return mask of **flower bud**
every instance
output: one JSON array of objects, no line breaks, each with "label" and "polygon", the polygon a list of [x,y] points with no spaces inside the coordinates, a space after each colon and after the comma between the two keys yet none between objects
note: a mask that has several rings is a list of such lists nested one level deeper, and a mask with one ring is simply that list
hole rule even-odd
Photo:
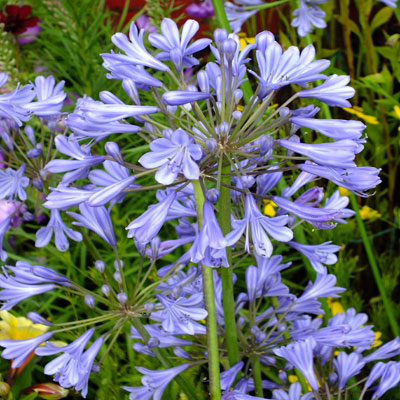
[{"label": "flower bud", "polygon": [[43,183],[41,179],[39,178],[33,178],[32,181],[33,186],[40,192],[43,192]]},{"label": "flower bud", "polygon": [[134,242],[140,256],[143,257],[145,254],[146,248],[146,244],[140,242],[135,239],[135,241]]},{"label": "flower bud", "polygon": [[198,85],[201,91],[204,92],[209,92],[209,81],[208,74],[204,71],[203,70],[198,73],[197,78]]},{"label": "flower bud", "polygon": [[232,113],[232,117],[237,120],[239,120],[241,118],[242,114],[242,112],[240,111],[235,111]]},{"label": "flower bud", "polygon": [[11,388],[9,384],[5,382],[0,382],[0,395],[2,398],[6,398],[9,393]]},{"label": "flower bud", "polygon": [[94,309],[95,305],[95,300],[93,296],[88,294],[86,296],[85,294],[84,300],[85,304],[92,309]]},{"label": "flower bud", "polygon": [[32,145],[33,146],[35,146],[36,143],[35,136],[33,128],[29,125],[26,125],[24,129],[24,131],[29,141]]},{"label": "flower bud", "polygon": [[95,262],[95,266],[98,271],[102,274],[103,274],[105,269],[105,265],[104,261],[100,260],[98,260]]},{"label": "flower bud", "polygon": [[286,384],[287,380],[287,373],[285,371],[281,370],[280,372],[279,370],[278,376],[281,381],[285,384]]},{"label": "flower bud", "polygon": [[109,286],[105,284],[105,286],[104,284],[101,288],[101,292],[102,291],[104,295],[108,297],[110,293],[110,289],[111,290]]},{"label": "flower bud", "polygon": [[216,29],[214,32],[214,41],[219,51],[221,51],[222,45],[224,41],[228,38],[228,34],[226,30],[224,29]]},{"label": "flower bud", "polygon": [[233,96],[235,104],[236,105],[240,102],[243,96],[243,91],[240,89],[236,89],[235,91],[234,89]]},{"label": "flower bud", "polygon": [[105,150],[107,154],[108,155],[113,158],[113,160],[121,164],[123,164],[123,158],[120,152],[119,146],[114,142],[107,142],[105,145]]},{"label": "flower bud", "polygon": [[207,190],[206,195],[207,201],[208,199],[211,203],[216,204],[217,201],[219,196],[219,190],[215,188],[210,188],[212,189]]},{"label": "flower bud", "polygon": [[115,260],[114,263],[114,267],[116,271],[117,269],[117,272],[120,268],[122,269],[124,265],[123,261],[121,260],[120,259],[118,263],[118,260]]},{"label": "flower bud", "polygon": [[208,138],[205,140],[205,144],[208,149],[209,150],[211,154],[215,154],[217,146],[217,141],[213,138]]},{"label": "flower bud", "polygon": [[122,277],[120,273],[120,271],[119,273],[118,271],[114,273],[113,276],[113,277],[118,284],[121,284],[122,282]]},{"label": "flower bud", "polygon": [[27,151],[27,156],[32,159],[39,157],[42,153],[42,147],[41,143],[38,143],[35,147]]},{"label": "flower bud", "polygon": [[134,104],[139,105],[140,105],[140,100],[138,92],[136,86],[135,82],[131,79],[123,79],[122,86],[124,90],[133,102]]},{"label": "flower bud", "polygon": [[30,312],[27,314],[27,318],[34,323],[41,324],[47,326],[51,326],[52,324],[51,322],[47,320],[39,314],[35,312]]},{"label": "flower bud", "polygon": [[37,393],[39,397],[48,400],[57,400],[62,399],[67,397],[69,393],[69,390],[62,387],[57,384],[49,382],[50,383],[43,383],[35,385],[29,387],[23,391],[24,394]]},{"label": "flower bud", "polygon": [[122,293],[117,294],[117,298],[118,300],[121,304],[125,304],[128,299],[128,297],[126,293],[124,292],[120,292]]},{"label": "flower bud", "polygon": [[237,43],[233,39],[229,38],[223,42],[223,52],[228,62],[232,62],[233,58],[234,58],[237,47]]}]

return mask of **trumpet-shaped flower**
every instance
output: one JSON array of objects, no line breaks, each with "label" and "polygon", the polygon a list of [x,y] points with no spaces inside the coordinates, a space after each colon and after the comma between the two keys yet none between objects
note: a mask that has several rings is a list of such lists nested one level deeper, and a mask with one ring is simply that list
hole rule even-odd
[{"label": "trumpet-shaped flower", "polygon": [[256,36],[257,50],[257,59],[259,66],[259,75],[252,72],[260,82],[260,91],[259,95],[262,99],[269,94],[272,90],[277,90],[284,86],[291,84],[296,84],[305,87],[308,82],[326,78],[326,76],[319,73],[328,67],[330,63],[328,60],[318,60],[314,61],[315,55],[315,50],[314,46],[310,45],[303,49],[301,53],[297,47],[293,46],[289,47],[284,53],[281,47],[275,40],[274,35],[270,32],[265,31]]},{"label": "trumpet-shaped flower", "polygon": [[10,168],[8,168],[5,170],[0,169],[0,199],[7,198],[11,200],[15,200],[18,197],[21,201],[25,201],[27,197],[26,193],[24,189],[28,186],[29,182],[29,178],[25,177],[24,174],[26,169],[26,165],[22,164],[16,171]]},{"label": "trumpet-shaped flower", "polygon": [[122,388],[130,392],[129,396],[130,400],[140,399],[145,400],[149,400],[152,398],[155,400],[160,400],[165,389],[168,385],[175,377],[192,365],[187,363],[171,368],[158,371],[154,371],[141,367],[136,367],[137,370],[144,375],[141,380],[141,381],[144,386],[140,387],[131,387],[123,386]]},{"label": "trumpet-shaped flower", "polygon": [[350,80],[350,76],[340,76],[333,74],[325,80],[325,82],[318,86],[314,88],[298,92],[297,95],[302,98],[313,98],[322,101],[330,106],[347,107],[351,107],[351,103],[349,101],[345,100],[354,96],[355,90],[351,87],[347,86]]},{"label": "trumpet-shaped flower", "polygon": [[14,340],[8,339],[0,340],[0,346],[6,348],[1,354],[3,358],[13,360],[12,364],[12,368],[17,368],[23,364],[24,362],[34,350],[44,342],[50,338],[54,334],[50,332],[28,339],[22,340]]},{"label": "trumpet-shaped flower", "polygon": [[312,389],[318,391],[319,387],[317,380],[314,373],[313,366],[313,350],[316,345],[315,340],[311,337],[303,341],[300,341],[289,344],[288,346],[277,348],[273,350],[274,354],[278,356],[283,358],[295,367],[298,368],[307,380],[310,385]]},{"label": "trumpet-shaped flower", "polygon": [[197,21],[193,20],[187,20],[183,26],[181,36],[180,38],[178,27],[175,22],[168,18],[164,18],[161,24],[161,28],[162,34],[154,33],[150,33],[148,40],[154,47],[163,50],[155,56],[160,60],[171,60],[177,71],[181,71],[183,67],[191,67],[200,63],[196,58],[191,56],[192,54],[202,50],[211,43],[211,39],[200,39],[188,46],[190,41],[199,29],[199,25]]},{"label": "trumpet-shaped flower", "polygon": [[287,242],[293,238],[293,234],[290,228],[285,226],[288,222],[288,216],[286,215],[270,218],[263,215],[259,209],[252,195],[248,194],[245,201],[245,218],[242,220],[236,220],[233,224],[233,231],[226,236],[228,244],[232,245],[238,241],[242,235],[244,231],[246,231],[245,248],[247,252],[251,252],[250,243],[250,231],[251,233],[251,239],[253,243],[255,252],[260,256],[266,257],[270,257],[273,249],[271,241],[268,235],[281,242]]},{"label": "trumpet-shaped flower", "polygon": [[194,141],[183,129],[179,129],[173,132],[167,131],[164,132],[164,138],[157,139],[150,144],[151,152],[143,155],[138,161],[146,168],[159,168],[155,176],[156,181],[166,185],[173,183],[179,173],[183,173],[186,178],[191,180],[198,179],[200,172],[198,165],[194,160],[199,160],[202,156],[202,150],[200,145],[194,143]]},{"label": "trumpet-shaped flower", "polygon": [[40,248],[46,246],[50,241],[54,232],[55,238],[55,244],[57,249],[62,252],[67,251],[69,247],[69,243],[66,235],[75,241],[81,241],[82,237],[81,233],[68,228],[62,220],[58,209],[52,209],[51,212],[50,219],[46,227],[40,228],[36,233],[36,239],[35,246]]}]

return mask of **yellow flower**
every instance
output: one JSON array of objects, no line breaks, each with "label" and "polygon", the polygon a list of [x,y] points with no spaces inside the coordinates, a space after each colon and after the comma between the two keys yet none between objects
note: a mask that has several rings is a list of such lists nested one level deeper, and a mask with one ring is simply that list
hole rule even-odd
[{"label": "yellow flower", "polygon": [[254,43],[255,43],[255,39],[254,37],[248,38],[244,32],[239,32],[241,33],[238,33],[240,44],[240,50],[243,50],[244,47],[249,44]]},{"label": "yellow flower", "polygon": [[289,375],[288,378],[288,380],[291,384],[297,382],[298,380],[297,376],[293,375]]},{"label": "yellow flower", "polygon": [[244,106],[239,104],[236,106],[236,110],[239,111],[243,111],[244,107]]},{"label": "yellow flower", "polygon": [[383,343],[380,339],[379,341],[380,337],[381,339],[382,333],[378,331],[376,332],[375,333],[375,337],[374,341],[371,346],[371,348],[379,347]]},{"label": "yellow flower", "polygon": [[394,108],[393,113],[394,111],[394,116],[398,119],[400,119],[400,107],[397,105],[395,105]]},{"label": "yellow flower", "polygon": [[339,192],[341,196],[348,196],[350,195],[350,191],[347,189],[342,187],[338,187]]},{"label": "yellow flower", "polygon": [[360,213],[361,217],[363,220],[372,219],[376,219],[381,217],[382,216],[378,211],[371,208],[365,205],[360,209]]},{"label": "yellow flower", "polygon": [[343,313],[344,311],[344,309],[340,302],[336,299],[331,297],[328,297],[327,300],[328,306],[330,309],[333,316],[339,313]]},{"label": "yellow flower", "polygon": [[375,125],[379,124],[379,122],[377,118],[375,116],[367,115],[363,113],[363,109],[360,107],[354,106],[353,108],[349,108],[345,107],[343,109],[348,112],[357,116],[365,121],[370,124]]},{"label": "yellow flower", "polygon": [[265,204],[264,211],[264,215],[271,217],[274,217],[276,214],[276,210],[275,210],[278,206],[271,200],[263,200],[264,204]]},{"label": "yellow flower", "polygon": [[24,317],[16,317],[9,313],[9,312],[5,310],[0,312],[0,316],[2,320],[0,322],[0,340],[6,339],[19,340],[23,340],[33,338],[43,334],[49,329],[49,327],[41,324],[36,324]]}]

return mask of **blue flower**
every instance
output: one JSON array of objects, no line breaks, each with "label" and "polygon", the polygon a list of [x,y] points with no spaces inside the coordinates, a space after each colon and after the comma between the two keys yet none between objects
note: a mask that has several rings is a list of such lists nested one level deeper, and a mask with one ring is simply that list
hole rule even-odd
[{"label": "blue flower", "polygon": [[110,201],[112,205],[123,200],[126,194],[121,192],[127,188],[135,188],[140,186],[133,183],[135,180],[135,176],[131,176],[128,169],[117,162],[106,160],[103,165],[107,172],[99,170],[94,170],[89,173],[88,177],[92,183],[100,186],[104,186],[104,189],[98,190],[88,198],[87,203],[91,206],[96,206],[103,205]]},{"label": "blue flower", "polygon": [[62,220],[58,209],[52,209],[51,212],[49,221],[46,227],[40,228],[36,233],[36,239],[35,246],[40,248],[46,246],[50,241],[54,232],[55,238],[55,243],[58,250],[62,252],[67,251],[69,247],[69,242],[65,235],[68,235],[72,240],[77,241],[81,241],[82,237],[81,233],[68,228]]},{"label": "blue flower", "polygon": [[300,341],[292,343],[287,346],[273,349],[274,354],[278,356],[283,358],[295,367],[298,368],[307,380],[310,385],[312,389],[318,391],[319,387],[317,380],[314,373],[313,366],[313,350],[316,345],[315,340],[311,337],[303,341]]},{"label": "blue flower", "polygon": [[375,188],[381,181],[378,175],[381,170],[371,167],[364,167],[342,168],[330,167],[318,165],[311,163],[299,164],[297,166],[302,170],[323,178],[327,179],[339,186],[346,188],[360,196],[365,197],[369,196],[364,192],[366,191]]},{"label": "blue flower", "polygon": [[340,352],[334,360],[333,358],[333,365],[338,375],[338,385],[339,389],[343,389],[349,379],[359,374],[361,370],[364,366],[365,362],[361,360],[362,357],[357,353],[348,354],[344,352]]},{"label": "blue flower", "polygon": [[374,365],[368,378],[365,384],[366,387],[370,387],[373,382],[380,378],[381,378],[380,382],[376,388],[375,392],[372,396],[372,400],[375,400],[381,397],[385,392],[394,387],[399,383],[400,379],[400,363],[392,361],[386,364],[380,362]]},{"label": "blue flower", "polygon": [[314,5],[308,6],[306,1],[300,0],[300,7],[293,12],[294,19],[292,20],[291,25],[298,28],[297,31],[299,36],[303,37],[312,32],[314,27],[321,28],[326,28],[326,24],[324,20],[325,16],[326,16],[325,12],[321,10],[318,6]]},{"label": "blue flower", "polygon": [[147,66],[162,71],[166,71],[169,69],[166,65],[159,61],[148,52],[144,46],[143,41],[143,36],[146,30],[141,30],[139,34],[135,24],[131,22],[129,33],[130,42],[124,33],[117,33],[112,36],[111,40],[117,47],[126,53],[126,55],[113,53],[109,54],[101,54],[104,60],[115,65],[121,65],[130,64]]},{"label": "blue flower", "polygon": [[56,86],[54,76],[49,76],[46,78],[42,76],[38,76],[35,80],[35,86],[34,84],[35,93],[38,101],[27,104],[25,107],[34,114],[38,116],[46,119],[50,117],[59,115],[64,101],[66,97],[66,93],[62,91],[65,81],[60,81]]},{"label": "blue flower", "polygon": [[323,265],[331,265],[337,263],[337,257],[334,253],[338,252],[340,250],[340,246],[329,244],[332,242],[325,242],[321,244],[317,245],[307,245],[291,241],[287,243],[292,247],[300,252],[307,257],[311,264],[314,269],[319,273],[323,273],[324,269]]},{"label": "blue flower", "polygon": [[175,91],[168,91],[162,95],[162,101],[166,104],[170,106],[174,106],[183,105],[201,100],[206,100],[210,98],[210,94],[208,93],[191,90],[179,90]]},{"label": "blue flower", "polygon": [[44,207],[51,209],[57,209],[64,210],[69,208],[69,207],[78,205],[88,200],[95,192],[95,190],[88,190],[80,189],[73,187],[69,187],[60,185],[56,188],[51,188],[52,192],[47,196],[45,204],[43,203]]},{"label": "blue flower", "polygon": [[195,240],[190,250],[192,262],[197,263],[201,262],[203,265],[216,267],[223,266],[228,267],[228,262],[226,256],[226,251],[225,249],[228,244],[224,237],[216,219],[211,203],[206,200],[203,206],[203,224],[200,231]]},{"label": "blue flower", "polygon": [[267,257],[271,256],[273,248],[270,240],[268,234],[278,241],[287,242],[293,238],[293,233],[290,228],[285,226],[288,222],[288,216],[286,215],[270,218],[263,215],[259,209],[252,195],[247,193],[245,203],[245,218],[242,220],[235,220],[233,224],[233,230],[226,236],[227,242],[231,245],[237,242],[246,230],[245,247],[246,251],[250,253],[251,252],[250,243],[250,230],[251,232],[251,239],[253,243],[255,252],[260,256]]},{"label": "blue flower", "polygon": [[346,75],[340,76],[333,74],[326,79],[324,83],[314,88],[306,90],[302,90],[296,94],[301,98],[313,98],[322,101],[330,106],[347,107],[351,107],[351,103],[349,101],[345,100],[354,96],[355,90],[351,87],[347,86],[350,80],[350,77]]},{"label": "blue flower", "polygon": [[50,343],[46,343],[44,347],[37,348],[35,352],[37,355],[44,356],[52,355],[63,352],[64,353],[45,365],[44,373],[48,375],[55,375],[54,380],[59,383],[62,387],[68,388],[73,387],[78,391],[82,391],[82,395],[85,399],[87,393],[89,376],[92,370],[93,362],[103,343],[103,337],[100,337],[84,352],[85,347],[94,333],[94,329],[90,329],[69,345],[61,347],[56,346]]},{"label": "blue flower", "polygon": [[298,48],[294,46],[289,47],[284,53],[282,47],[276,42],[274,36],[271,32],[266,31],[256,35],[257,51],[256,55],[259,66],[259,75],[253,72],[250,72],[256,76],[260,83],[260,90],[259,97],[264,98],[273,90],[277,90],[284,86],[291,84],[297,84],[305,88],[308,82],[326,78],[326,76],[319,73],[329,67],[331,61],[327,60],[318,60],[314,61],[315,55],[315,46],[309,45],[300,53]]},{"label": "blue flower", "polygon": [[[0,117],[13,119],[19,126],[23,125],[21,121],[28,121],[30,118],[30,113],[28,109],[24,107],[32,101],[36,95],[34,88],[32,84],[28,84],[20,88],[18,87],[12,92],[0,95]],[[8,79],[7,73],[3,72],[0,75],[0,87],[4,86]]]},{"label": "blue flower", "polygon": [[175,22],[168,18],[164,18],[161,24],[162,35],[157,33],[151,33],[148,38],[149,41],[154,47],[163,50],[155,56],[160,60],[171,60],[178,72],[182,70],[182,67],[192,67],[199,64],[199,62],[196,58],[191,56],[192,54],[202,50],[211,43],[211,39],[201,39],[197,40],[189,46],[188,45],[190,41],[199,29],[199,25],[197,21],[193,20],[187,20],[183,26],[181,37],[179,35],[179,31]]},{"label": "blue flower", "polygon": [[320,165],[344,168],[350,168],[356,166],[354,162],[355,154],[359,152],[359,145],[354,141],[349,139],[345,139],[334,142],[313,144],[297,143],[291,140],[282,139],[278,141],[282,147],[311,158],[316,163]]},{"label": "blue flower", "polygon": [[26,165],[22,164],[17,171],[10,168],[5,169],[7,170],[0,169],[0,199],[7,198],[11,200],[18,198],[22,201],[25,201],[27,197],[26,193],[24,189],[28,186],[29,182],[29,178],[24,176]]},{"label": "blue flower", "polygon": [[30,339],[22,340],[14,340],[8,339],[0,341],[0,346],[5,348],[1,355],[3,358],[13,360],[12,364],[12,368],[16,368],[20,367],[34,350],[44,342],[50,338],[53,334],[52,332],[48,332]]},{"label": "blue flower", "polygon": [[80,203],[79,208],[81,215],[73,212],[66,212],[79,222],[73,222],[74,226],[75,225],[83,226],[91,230],[96,233],[108,244],[113,247],[116,245],[116,240],[112,223],[109,213],[104,206],[91,207],[85,203]]},{"label": "blue flower", "polygon": [[292,384],[291,384],[288,392],[287,393],[283,390],[281,389],[277,389],[273,391],[273,393],[272,400],[310,400],[314,399],[314,394],[310,392],[303,395],[301,395],[302,388],[301,387],[300,383],[296,382]]},{"label": "blue flower", "polygon": [[156,297],[160,302],[164,308],[163,310],[154,312],[151,314],[151,318],[162,321],[162,326],[164,330],[171,333],[180,332],[191,335],[195,334],[196,327],[198,324],[192,321],[199,321],[205,319],[209,313],[202,306],[203,297],[202,293],[192,295],[188,298],[180,297],[176,300],[172,300],[165,296],[161,295],[156,295]]},{"label": "blue flower", "polygon": [[221,373],[220,375],[220,379],[221,389],[225,391],[229,390],[233,383],[235,379],[237,374],[241,371],[244,365],[244,361],[240,361],[227,370]]},{"label": "blue flower", "polygon": [[114,133],[135,133],[139,131],[139,127],[128,123],[124,123],[117,121],[111,121],[106,123],[93,120],[86,118],[86,112],[81,109],[85,107],[85,103],[97,103],[90,98],[85,97],[78,99],[77,105],[73,113],[69,114],[65,121],[66,125],[73,131],[76,137],[82,139],[91,138],[102,139]]},{"label": "blue flower", "polygon": [[150,145],[152,152],[144,154],[138,161],[146,168],[159,168],[154,178],[159,182],[166,185],[173,183],[181,172],[186,178],[191,180],[198,179],[200,172],[198,165],[194,160],[199,160],[202,156],[202,149],[200,145],[194,143],[194,139],[185,132],[181,128],[173,132],[168,131],[164,131],[164,138],[154,140]]},{"label": "blue flower", "polygon": [[400,341],[399,337],[396,337],[396,338],[386,343],[380,347],[372,353],[363,358],[363,361],[367,363],[368,362],[372,361],[385,359],[394,357],[400,354]]},{"label": "blue flower", "polygon": [[66,155],[73,158],[73,160],[57,159],[50,161],[45,167],[46,170],[53,173],[57,173],[71,171],[64,175],[61,182],[66,185],[78,179],[87,177],[90,168],[104,162],[104,156],[91,156],[89,147],[82,148],[79,144],[76,138],[72,135],[68,138],[62,134],[55,137],[55,143],[57,150]]},{"label": "blue flower", "polygon": [[260,0],[237,0],[235,1],[241,5],[239,5],[229,2],[225,2],[224,5],[226,14],[231,28],[234,33],[240,32],[242,26],[251,16],[255,15],[258,11],[257,9],[251,10],[245,10],[243,6],[252,6],[265,4]]},{"label": "blue flower", "polygon": [[319,119],[311,118],[303,116],[293,116],[291,119],[292,123],[297,125],[303,127],[309,128],[317,131],[330,138],[338,140],[346,139],[357,140],[361,138],[363,131],[366,127],[362,122],[354,120],[328,119]]},{"label": "blue flower", "polygon": [[136,367],[137,371],[145,375],[141,378],[141,381],[144,386],[140,387],[132,387],[122,386],[123,389],[130,392],[129,399],[134,400],[140,399],[143,400],[149,400],[152,398],[155,400],[160,400],[165,389],[172,380],[183,371],[192,366],[192,364],[186,363],[175,367],[163,370],[157,371],[150,370],[142,367]]},{"label": "blue flower", "polygon": [[146,212],[145,212],[139,217],[132,221],[125,229],[129,230],[128,237],[134,237],[141,243],[148,243],[156,236],[166,220],[170,208],[176,197],[176,191],[171,191],[165,198],[156,205],[151,205]]},{"label": "blue flower", "polygon": [[3,246],[4,236],[7,231],[9,227],[11,222],[11,218],[10,217],[6,217],[0,224],[0,259],[4,262],[7,258],[8,257],[7,253],[3,250]]}]

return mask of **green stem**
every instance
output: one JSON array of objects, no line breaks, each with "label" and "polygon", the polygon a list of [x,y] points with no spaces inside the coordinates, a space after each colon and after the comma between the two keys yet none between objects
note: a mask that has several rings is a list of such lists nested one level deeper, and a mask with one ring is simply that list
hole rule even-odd
[{"label": "green stem", "polygon": [[255,387],[255,390],[256,396],[263,398],[264,395],[263,390],[262,382],[261,369],[260,361],[259,357],[254,359],[253,371],[253,375]]},{"label": "green stem", "polygon": [[[209,390],[212,400],[221,400],[220,376],[219,357],[218,338],[216,314],[215,299],[213,280],[213,268],[202,265],[203,292],[205,307],[208,313],[206,321],[207,327],[207,344],[208,354],[209,376],[210,385]],[[198,220],[198,224],[199,232],[203,222],[203,206],[205,199],[199,180],[192,181],[194,190]]]},{"label": "green stem", "polygon": [[378,266],[375,258],[373,249],[369,240],[367,232],[363,221],[360,214],[359,208],[356,197],[352,192],[350,195],[350,199],[353,210],[356,212],[356,220],[361,234],[362,240],[364,245],[374,278],[380,294],[390,326],[395,337],[400,335],[399,327],[390,301],[385,290]]},{"label": "green stem", "polygon": [[[225,338],[228,355],[229,363],[231,367],[239,361],[239,352],[235,311],[235,304],[233,282],[232,251],[229,245],[226,250],[229,267],[225,268],[222,268],[222,295],[224,312],[225,330]],[[230,190],[228,187],[221,185],[218,203],[218,208],[219,212],[218,217],[219,224],[224,235],[228,234],[231,230],[231,201]],[[229,175],[231,168],[229,164],[222,168],[222,174],[226,174],[225,176],[221,176],[222,183],[230,184],[230,177]]]}]

